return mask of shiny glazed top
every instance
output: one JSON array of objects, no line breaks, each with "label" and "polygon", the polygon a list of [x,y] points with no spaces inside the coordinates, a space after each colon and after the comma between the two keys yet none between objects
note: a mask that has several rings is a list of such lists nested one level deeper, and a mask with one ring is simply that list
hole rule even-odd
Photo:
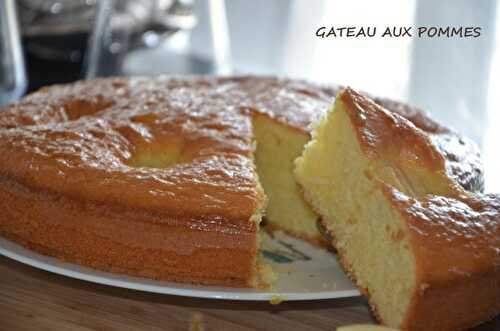
[{"label": "shiny glazed top", "polygon": [[[256,225],[248,221],[263,198],[257,187],[253,157],[253,144],[251,116],[254,112],[263,113],[306,134],[312,125],[330,106],[339,87],[323,87],[299,81],[272,78],[244,77],[213,78],[207,77],[158,77],[154,78],[103,79],[45,88],[0,111],[0,175],[15,180],[32,189],[60,194],[79,200],[105,204],[163,215],[163,222],[188,225],[202,229],[215,227],[222,231],[253,231]],[[447,161],[447,166],[460,183],[470,189],[482,189],[482,172],[475,147],[455,134],[437,124],[419,111],[396,102],[378,101],[413,121],[416,126],[428,131]],[[133,160],[142,153],[155,153],[163,149],[180,149],[180,154],[176,163],[162,169],[133,166]]]},{"label": "shiny glazed top", "polygon": [[431,171],[443,171],[453,180],[467,190],[474,191],[482,191],[484,186],[482,169],[479,151],[471,141],[449,130],[432,120],[423,113],[414,108],[392,101],[381,99],[373,101],[356,91],[348,88],[340,95],[342,102],[347,105],[348,114],[356,127],[359,139],[367,154],[373,158],[387,157],[391,155],[397,159],[405,159],[419,166],[427,168]]}]

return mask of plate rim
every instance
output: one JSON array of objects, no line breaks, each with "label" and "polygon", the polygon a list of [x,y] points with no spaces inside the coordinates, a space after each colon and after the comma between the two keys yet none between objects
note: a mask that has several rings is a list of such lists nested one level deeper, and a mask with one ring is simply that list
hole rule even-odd
[{"label": "plate rim", "polygon": [[356,289],[352,290],[326,290],[322,292],[297,292],[261,291],[249,288],[226,287],[203,285],[185,284],[165,281],[161,281],[109,272],[99,270],[69,262],[63,261],[51,256],[44,255],[29,249],[17,243],[0,236],[0,254],[8,258],[29,266],[59,275],[92,283],[114,287],[153,293],[196,298],[247,301],[268,301],[272,299],[277,299],[285,301],[296,301],[319,300],[343,298],[361,296],[360,292]]}]

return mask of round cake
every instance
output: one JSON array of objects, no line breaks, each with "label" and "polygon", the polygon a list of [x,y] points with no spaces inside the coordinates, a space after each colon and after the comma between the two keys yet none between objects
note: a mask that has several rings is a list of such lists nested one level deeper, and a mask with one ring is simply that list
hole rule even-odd
[{"label": "round cake", "polygon": [[[265,218],[265,227],[270,230],[278,229],[318,245],[326,244],[316,225],[318,216],[304,199],[293,175],[294,162],[309,140],[312,127],[330,107],[340,87],[325,87],[301,81],[264,77],[194,77],[121,78],[100,79],[44,88],[0,110],[0,235],[38,252],[97,269],[163,280],[231,286],[256,286],[258,282],[258,238],[261,219]],[[403,116],[426,133],[445,159],[448,175],[470,191],[481,191],[484,184],[477,148],[469,141],[432,120],[422,111],[397,102],[375,98],[376,102]]]}]

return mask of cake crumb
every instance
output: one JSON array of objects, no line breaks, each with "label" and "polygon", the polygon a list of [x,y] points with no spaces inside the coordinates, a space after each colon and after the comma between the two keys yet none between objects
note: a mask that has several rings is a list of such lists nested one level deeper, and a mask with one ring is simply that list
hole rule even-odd
[{"label": "cake crumb", "polygon": [[201,313],[197,312],[195,312],[191,317],[189,327],[189,331],[204,331],[205,329],[203,320],[203,316]]},{"label": "cake crumb", "polygon": [[269,303],[273,305],[277,305],[287,300],[287,297],[283,295],[274,295],[269,299]]},{"label": "cake crumb", "polygon": [[259,279],[258,288],[263,289],[265,289],[272,288],[277,281],[278,279],[278,275],[270,264],[261,261],[258,265],[258,275]]},{"label": "cake crumb", "polygon": [[336,283],[334,282],[323,282],[322,284],[322,288],[325,289],[330,289],[332,290],[336,288]]}]

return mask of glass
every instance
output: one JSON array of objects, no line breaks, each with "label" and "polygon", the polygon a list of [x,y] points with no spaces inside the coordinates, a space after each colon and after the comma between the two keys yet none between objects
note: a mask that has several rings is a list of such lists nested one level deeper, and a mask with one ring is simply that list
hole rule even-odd
[{"label": "glass", "polygon": [[25,69],[22,51],[20,41],[20,34],[17,19],[17,14],[14,0],[2,0],[0,3],[0,106],[6,104],[19,98],[25,91],[27,82],[26,81]]},{"label": "glass", "polygon": [[154,0],[130,1],[104,0],[99,2],[96,20],[91,38],[87,61],[86,78],[103,77],[117,75],[191,74],[225,74],[229,72],[230,52],[224,2],[220,0],[210,1],[176,1]]}]

